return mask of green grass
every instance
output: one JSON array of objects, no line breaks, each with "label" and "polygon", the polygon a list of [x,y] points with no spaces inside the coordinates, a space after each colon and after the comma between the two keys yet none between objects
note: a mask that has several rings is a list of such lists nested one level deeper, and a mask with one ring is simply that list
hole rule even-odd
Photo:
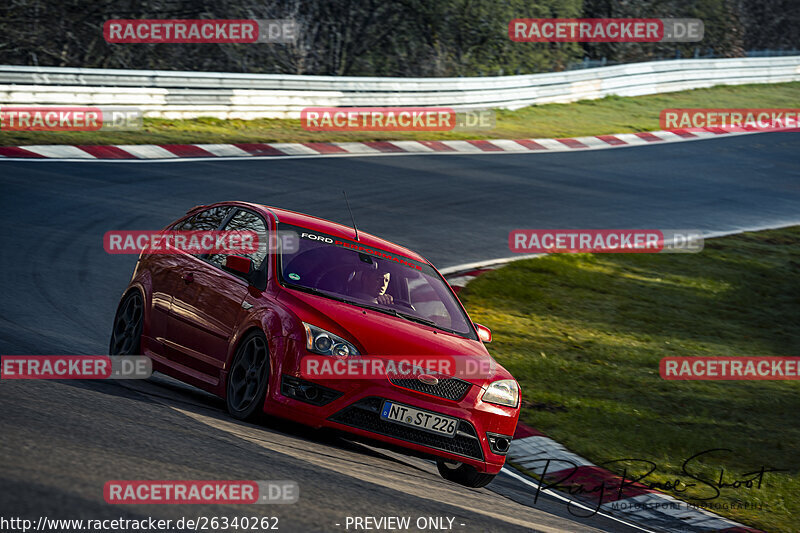
[{"label": "green grass", "polygon": [[429,140],[545,138],[595,135],[659,130],[659,112],[665,108],[735,108],[739,107],[782,108],[800,108],[800,82],[793,83],[728,86],[630,98],[611,97],[568,104],[553,104],[529,107],[514,111],[498,110],[496,128],[488,131],[455,132],[310,132],[303,129],[299,120],[259,119],[246,121],[203,118],[188,120],[146,119],[142,130],[127,132],[24,132],[0,131],[0,145],[8,146],[38,144],[178,144],[272,142],[335,142],[385,140]]},{"label": "green grass", "polygon": [[[718,479],[722,468],[727,482],[766,466],[786,471],[766,474],[761,490],[723,488],[715,503],[747,503],[763,509],[736,509],[717,513],[769,532],[800,532],[800,383],[796,381],[666,381],[659,376],[659,359],[668,356],[800,356],[800,226],[710,240],[699,254],[563,254],[515,262],[472,281],[461,294],[472,319],[490,327],[495,335],[489,351],[521,382],[524,400],[521,419],[595,463],[633,457],[656,462],[658,470],[646,481],[663,483],[678,478],[693,482],[680,472],[683,461],[704,450],[727,447],[734,452],[711,456],[696,468],[707,479]],[[675,496],[688,501],[711,494],[710,488],[697,486]],[[628,477],[646,472],[628,461],[611,469],[619,475],[628,464]]]}]

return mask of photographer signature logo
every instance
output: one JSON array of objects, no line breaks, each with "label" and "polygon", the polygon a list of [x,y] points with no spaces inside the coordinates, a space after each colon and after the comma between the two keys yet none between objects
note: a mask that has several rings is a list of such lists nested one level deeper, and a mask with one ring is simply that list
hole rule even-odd
[{"label": "photographer signature logo", "polygon": [[[644,489],[652,489],[664,491],[696,501],[703,502],[714,500],[720,496],[722,489],[740,490],[745,489],[761,489],[767,473],[786,471],[785,470],[763,466],[735,478],[720,468],[718,474],[712,477],[700,472],[700,460],[725,453],[733,453],[730,449],[716,448],[703,451],[693,455],[683,462],[680,475],[663,483],[647,479],[659,469],[655,462],[643,459],[627,458],[611,460],[597,465],[609,469],[619,463],[625,464],[621,476],[615,476],[611,479],[586,481],[585,476],[580,473],[579,466],[569,460],[546,458],[538,459],[530,462],[543,464],[543,471],[537,473],[543,481],[538,485],[534,498],[534,504],[538,501],[541,491],[549,489],[558,490],[574,496],[586,496],[592,501],[596,500],[596,508],[577,507],[572,501],[567,506],[571,515],[585,518],[595,515],[603,504],[624,499],[642,493]],[[640,467],[647,469],[644,473],[635,477],[628,477],[628,469]],[[570,464],[568,469],[559,468],[555,474],[551,473],[553,464]]]}]

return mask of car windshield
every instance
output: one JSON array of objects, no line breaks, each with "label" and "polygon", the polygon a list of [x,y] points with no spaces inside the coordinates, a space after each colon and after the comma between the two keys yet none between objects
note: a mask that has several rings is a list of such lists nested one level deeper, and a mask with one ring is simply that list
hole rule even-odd
[{"label": "car windshield", "polygon": [[430,265],[398,254],[295,226],[280,224],[282,235],[293,234],[297,235],[292,247],[284,246],[281,255],[281,279],[284,284],[356,305],[372,309],[471,338],[475,335],[463,310],[444,281]]}]

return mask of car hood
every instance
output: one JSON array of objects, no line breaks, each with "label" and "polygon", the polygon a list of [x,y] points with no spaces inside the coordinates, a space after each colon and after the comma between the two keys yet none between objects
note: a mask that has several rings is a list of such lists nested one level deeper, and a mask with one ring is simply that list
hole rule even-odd
[{"label": "car hood", "polygon": [[289,307],[303,321],[322,328],[351,342],[366,356],[458,356],[459,364],[469,359],[476,363],[469,368],[481,369],[458,377],[481,387],[500,379],[513,379],[509,372],[495,362],[481,342],[456,335],[422,324],[415,323],[402,318],[340,302],[325,297],[286,288],[281,294],[280,301]]}]

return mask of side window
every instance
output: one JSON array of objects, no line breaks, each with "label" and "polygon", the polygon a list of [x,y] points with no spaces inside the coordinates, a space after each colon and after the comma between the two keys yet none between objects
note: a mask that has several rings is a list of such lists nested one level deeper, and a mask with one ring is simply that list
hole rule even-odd
[{"label": "side window", "polygon": [[[243,210],[239,210],[229,221],[222,230],[227,231],[250,231],[255,232],[258,236],[258,250],[252,253],[244,254],[237,254],[251,259],[255,270],[259,269],[267,255],[268,251],[268,246],[267,229],[264,220],[259,216],[249,211]],[[225,263],[226,255],[222,254],[211,254],[208,258],[208,260],[221,268]]]},{"label": "side window", "polygon": [[212,231],[218,228],[231,208],[228,206],[222,206],[202,211],[175,225],[170,229],[184,231]]}]

